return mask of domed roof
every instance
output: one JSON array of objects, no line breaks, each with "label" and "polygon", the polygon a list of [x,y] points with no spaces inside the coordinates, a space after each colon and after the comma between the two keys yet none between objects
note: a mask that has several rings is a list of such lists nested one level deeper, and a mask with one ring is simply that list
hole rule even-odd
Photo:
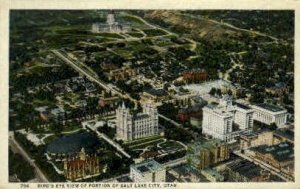
[{"label": "domed roof", "polygon": [[71,154],[79,152],[83,147],[87,152],[89,152],[95,150],[99,145],[100,143],[95,135],[90,134],[90,133],[85,132],[83,133],[77,133],[61,137],[61,138],[56,139],[50,143],[47,147],[47,152],[49,153],[62,154]]}]

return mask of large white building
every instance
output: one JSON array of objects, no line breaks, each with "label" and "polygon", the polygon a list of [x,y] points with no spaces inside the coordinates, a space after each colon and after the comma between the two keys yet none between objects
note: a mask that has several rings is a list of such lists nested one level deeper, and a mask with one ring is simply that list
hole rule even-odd
[{"label": "large white building", "polygon": [[150,104],[144,104],[143,107],[143,112],[138,113],[136,114],[132,114],[129,109],[130,108],[126,108],[124,102],[121,107],[119,107],[116,111],[116,137],[118,140],[129,141],[134,140],[140,138],[156,135],[158,134],[158,115],[157,108]]},{"label": "large white building", "polygon": [[269,125],[272,123],[274,123],[278,126],[282,126],[286,124],[287,122],[287,118],[288,114],[287,110],[277,106],[269,104],[263,103],[261,104],[253,105],[252,107],[255,111],[254,115],[254,119],[261,122],[266,124]]},{"label": "large white building", "polygon": [[117,22],[115,18],[115,14],[112,12],[111,12],[107,15],[107,19],[106,24],[102,23],[93,23],[92,26],[92,31],[93,33],[106,32],[112,32],[117,33],[129,31],[132,29],[126,24],[121,24]]},{"label": "large white building", "polygon": [[133,181],[134,182],[165,182],[166,180],[166,169],[160,164],[154,160],[146,160],[146,161],[133,165],[130,166],[130,177]]},{"label": "large white building", "polygon": [[249,107],[240,103],[236,103],[232,104],[232,100],[226,96],[220,101],[219,105],[213,106],[214,105],[209,105],[203,108],[203,116],[202,129],[202,133],[224,141],[231,141],[242,132],[251,132],[253,127],[253,117],[254,111]]}]

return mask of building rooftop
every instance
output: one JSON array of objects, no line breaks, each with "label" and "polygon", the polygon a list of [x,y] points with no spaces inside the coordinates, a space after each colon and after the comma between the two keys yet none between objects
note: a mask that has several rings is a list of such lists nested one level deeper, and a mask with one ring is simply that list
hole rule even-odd
[{"label": "building rooftop", "polygon": [[166,96],[169,94],[163,89],[152,89],[154,88],[150,89],[146,91],[145,92],[150,94],[154,96],[160,96],[158,97]]},{"label": "building rooftop", "polygon": [[259,130],[255,132],[252,132],[248,133],[250,132],[241,133],[240,136],[243,137],[247,137],[251,138],[252,137],[256,137],[261,134],[263,133],[270,132],[274,132],[267,129],[262,129],[260,130]]},{"label": "building rooftop", "polygon": [[256,104],[256,106],[257,106],[270,111],[275,112],[283,111],[284,109],[275,105],[271,104],[263,103],[259,104]]},{"label": "building rooftop", "polygon": [[178,113],[189,113],[202,111],[202,107],[204,106],[197,104],[196,105],[189,107],[187,107],[180,109]]},{"label": "building rooftop", "polygon": [[97,138],[97,137],[89,133],[83,132],[85,133],[78,133],[72,134],[58,138],[48,144],[46,151],[50,153],[59,154],[73,154],[80,151],[83,147],[87,152],[93,151],[100,143]]},{"label": "building rooftop", "polygon": [[147,160],[143,162],[137,164],[131,165],[132,168],[139,172],[143,174],[143,173],[148,172],[153,172],[163,169],[163,166],[154,160]]},{"label": "building rooftop", "polygon": [[56,115],[63,113],[65,113],[65,110],[63,108],[59,107],[51,110],[51,114]]},{"label": "building rooftop", "polygon": [[135,113],[134,119],[144,119],[150,117],[148,114],[142,113],[137,113],[136,115]]},{"label": "building rooftop", "polygon": [[202,149],[210,149],[218,146],[222,144],[223,144],[225,143],[218,139],[210,139],[212,140],[202,142],[198,141],[200,142],[196,142],[189,146],[189,148],[191,148],[194,152],[198,152]]},{"label": "building rooftop", "polygon": [[283,142],[276,145],[269,146],[267,145],[263,145],[252,148],[250,148],[254,151],[256,151],[263,154],[268,154],[272,155],[272,157],[278,161],[294,160],[294,145],[291,143],[287,142]]},{"label": "building rooftop", "polygon": [[231,169],[229,170],[239,173],[241,175],[250,179],[261,175],[261,173],[263,170],[262,168],[252,162],[251,162],[247,160],[238,159],[238,160],[231,163],[227,165],[227,169]]},{"label": "building rooftop", "polygon": [[202,173],[206,173],[216,178],[221,179],[223,178],[224,180],[224,176],[217,171],[213,169],[207,168],[209,169],[206,169],[202,170]]},{"label": "building rooftop", "polygon": [[235,105],[239,108],[247,110],[248,110],[252,109],[248,106],[237,102],[234,102],[233,105]]},{"label": "building rooftop", "polygon": [[293,131],[289,129],[279,129],[281,130],[277,130],[273,133],[276,135],[280,137],[282,137],[288,139],[292,141],[294,141],[294,131]]}]

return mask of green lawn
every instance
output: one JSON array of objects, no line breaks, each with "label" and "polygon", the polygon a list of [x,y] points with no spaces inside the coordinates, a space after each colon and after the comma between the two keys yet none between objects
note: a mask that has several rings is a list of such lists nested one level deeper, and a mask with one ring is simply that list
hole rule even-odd
[{"label": "green lawn", "polygon": [[139,139],[127,142],[126,145],[129,146],[130,146],[143,143],[148,142],[150,141],[164,138],[163,136],[157,135],[155,136],[153,136]]},{"label": "green lawn", "polygon": [[52,136],[48,136],[48,137],[44,139],[45,144],[47,144],[60,137],[56,135],[50,135]]},{"label": "green lawn", "polygon": [[101,33],[93,34],[96,36],[106,37],[111,38],[124,39],[124,37],[116,33],[108,33],[105,32]]},{"label": "green lawn", "polygon": [[114,52],[126,59],[130,58],[134,58],[133,57],[130,51],[125,50],[121,49],[115,49]]},{"label": "green lawn", "polygon": [[144,36],[142,33],[136,32],[128,32],[127,34],[133,37],[135,37],[140,38]]},{"label": "green lawn", "polygon": [[143,32],[147,34],[148,37],[152,37],[157,36],[166,35],[166,34],[163,30],[157,29],[144,29]]},{"label": "green lawn", "polygon": [[184,146],[175,141],[166,141],[166,142],[159,145],[163,148],[174,148],[179,149],[184,148]]},{"label": "green lawn", "polygon": [[131,150],[137,149],[141,149],[151,146],[155,146],[159,143],[163,142],[165,140],[163,139],[158,139],[156,140],[150,141],[146,143],[144,143],[138,144],[133,146],[133,145],[129,147]]}]

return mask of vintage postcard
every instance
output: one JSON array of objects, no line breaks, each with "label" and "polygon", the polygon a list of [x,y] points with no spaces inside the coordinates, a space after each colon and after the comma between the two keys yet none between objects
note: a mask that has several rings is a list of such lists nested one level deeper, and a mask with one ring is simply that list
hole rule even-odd
[{"label": "vintage postcard", "polygon": [[297,151],[299,131],[297,120],[297,78],[299,58],[299,3],[295,1],[231,1],[202,2],[194,1],[104,1],[1,1],[1,32],[3,36],[1,43],[1,132],[1,158],[2,166],[0,188],[37,188],[42,189],[55,188],[171,188],[262,188],[275,187],[300,188]]}]

